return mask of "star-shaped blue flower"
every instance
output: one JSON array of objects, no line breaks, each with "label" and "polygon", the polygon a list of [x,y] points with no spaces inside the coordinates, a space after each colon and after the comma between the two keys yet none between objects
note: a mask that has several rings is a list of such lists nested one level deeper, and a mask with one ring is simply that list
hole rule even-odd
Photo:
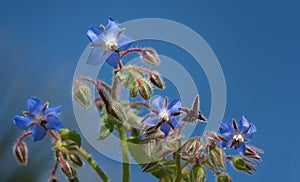
[{"label": "star-shaped blue flower", "polygon": [[252,139],[253,134],[257,131],[256,126],[252,124],[249,123],[247,119],[243,116],[239,123],[239,125],[238,126],[235,120],[233,120],[232,125],[225,123],[222,122],[219,128],[220,133],[222,134],[227,141],[222,141],[217,144],[221,147],[225,147],[229,145],[231,149],[234,146],[235,149],[244,154],[246,150],[246,146],[245,142],[247,142]]},{"label": "star-shaped blue flower", "polygon": [[180,115],[181,113],[179,109],[180,106],[181,108],[181,104],[180,100],[176,99],[171,102],[168,105],[168,101],[166,97],[165,101],[162,97],[157,97],[152,101],[151,105],[153,108],[151,113],[145,117],[146,118],[142,121],[144,125],[151,126],[156,126],[156,128],[160,127],[160,130],[164,133],[165,137],[167,137],[171,128],[174,130],[176,128],[180,127],[180,125],[176,118],[176,116]]},{"label": "star-shaped blue flower", "polygon": [[106,27],[93,26],[88,29],[87,34],[88,37],[91,42],[91,46],[93,47],[88,57],[87,63],[92,65],[96,65],[101,64],[105,59],[107,63],[113,67],[116,68],[118,64],[120,57],[119,52],[122,51],[126,50],[130,46],[133,41],[133,40],[126,36],[122,34],[120,27],[120,24],[115,20],[109,17],[108,22],[108,23]]},{"label": "star-shaped blue flower", "polygon": [[40,99],[33,97],[28,97],[27,101],[28,107],[28,111],[25,111],[24,114],[26,116],[21,116],[17,115],[15,116],[13,121],[14,123],[19,129],[24,130],[30,129],[34,138],[34,141],[38,141],[44,138],[47,132],[47,130],[51,130],[63,128],[63,124],[57,116],[61,109],[61,105],[54,108],[48,108],[48,103],[43,103]]}]

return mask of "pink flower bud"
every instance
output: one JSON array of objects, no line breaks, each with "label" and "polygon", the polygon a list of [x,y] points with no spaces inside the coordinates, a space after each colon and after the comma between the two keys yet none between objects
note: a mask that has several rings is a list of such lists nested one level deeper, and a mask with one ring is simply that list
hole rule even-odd
[{"label": "pink flower bud", "polygon": [[13,150],[13,152],[17,161],[18,161],[20,165],[24,165],[25,166],[27,165],[28,153],[26,143],[22,142],[23,141],[19,141],[14,145]]},{"label": "pink flower bud", "polygon": [[150,82],[155,86],[161,89],[164,89],[164,84],[160,75],[158,74],[160,73],[154,72],[151,74],[150,75]]},{"label": "pink flower bud", "polygon": [[72,179],[76,176],[76,172],[75,171],[70,165],[67,161],[63,160],[61,160],[61,169],[64,174],[69,178],[67,179]]},{"label": "pink flower bud", "polygon": [[141,51],[141,55],[143,60],[144,61],[149,64],[153,66],[158,66],[160,64],[160,60],[158,54],[152,49],[144,49]]}]

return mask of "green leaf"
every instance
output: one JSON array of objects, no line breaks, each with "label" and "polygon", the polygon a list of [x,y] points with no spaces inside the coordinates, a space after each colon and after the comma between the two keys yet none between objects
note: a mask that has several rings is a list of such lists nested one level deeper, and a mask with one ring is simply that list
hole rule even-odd
[{"label": "green leaf", "polygon": [[98,140],[103,140],[109,136],[112,132],[111,130],[107,128],[105,124],[101,122],[100,127],[100,136],[99,134]]},{"label": "green leaf", "polygon": [[100,126],[100,134],[98,138],[98,140],[102,140],[108,137],[113,130],[114,130],[116,123],[115,119],[114,119],[108,115],[108,114],[105,108],[103,108],[102,111],[102,116]]},{"label": "green leaf", "polygon": [[65,129],[60,129],[60,131],[59,131],[62,141],[64,141],[68,140],[72,141],[79,147],[81,147],[81,138],[79,134],[75,131],[74,130],[70,131],[69,129],[63,128]]},{"label": "green leaf", "polygon": [[145,150],[144,146],[140,144],[141,140],[140,138],[132,137],[131,137],[127,139],[128,144],[128,148],[130,152],[132,157],[133,157],[135,161],[141,164],[147,162],[148,158],[149,158],[145,152]]}]

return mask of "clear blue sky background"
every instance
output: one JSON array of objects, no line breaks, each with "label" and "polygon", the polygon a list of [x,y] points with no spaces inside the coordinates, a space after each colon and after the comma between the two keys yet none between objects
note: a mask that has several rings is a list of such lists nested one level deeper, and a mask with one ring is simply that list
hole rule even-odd
[{"label": "clear blue sky background", "polygon": [[[78,130],[73,113],[71,99],[71,85],[77,62],[82,52],[88,43],[85,32],[89,26],[106,22],[107,17],[113,17],[122,22],[139,18],[164,18],[179,22],[193,29],[205,39],[214,51],[220,62],[226,79],[228,98],[225,119],[238,118],[244,114],[257,125],[258,131],[252,143],[266,151],[262,158],[264,163],[259,164],[256,173],[252,176],[236,172],[228,166],[229,171],[234,181],[256,182],[273,181],[297,182],[299,178],[299,132],[300,123],[299,119],[300,107],[299,60],[300,4],[297,0],[283,1],[276,0],[270,1],[253,0],[249,1],[219,1],[215,0],[205,1],[181,1],[176,0],[170,1],[74,1],[9,1],[1,0],[0,5],[0,86],[0,120],[1,124],[0,143],[0,181],[16,181],[21,174],[25,174],[30,179],[37,175],[36,181],[45,181],[51,170],[53,163],[53,151],[49,150],[50,137],[43,142],[33,144],[30,139],[26,141],[30,147],[30,159],[28,168],[20,167],[15,162],[11,153],[11,149],[16,138],[20,133],[12,123],[12,118],[26,109],[26,97],[33,95],[49,101],[52,106],[63,104],[63,112],[61,116],[66,126]],[[85,149],[93,152],[95,157],[114,182],[121,180],[121,164],[98,154],[90,147],[88,143],[84,142]],[[141,173],[138,166],[132,166],[132,181],[138,181],[139,177],[146,181],[154,181],[151,175]],[[95,179],[95,173],[87,170],[79,170],[80,177],[91,180]],[[213,181],[214,177],[210,177],[208,181]],[[208,106],[204,111],[209,112]]]}]

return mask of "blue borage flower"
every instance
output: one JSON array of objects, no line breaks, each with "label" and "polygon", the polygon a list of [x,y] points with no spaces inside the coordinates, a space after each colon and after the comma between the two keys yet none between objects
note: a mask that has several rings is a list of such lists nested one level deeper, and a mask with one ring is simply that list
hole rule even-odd
[{"label": "blue borage flower", "polygon": [[28,107],[28,111],[25,111],[24,114],[26,116],[22,116],[16,115],[14,118],[14,123],[19,129],[24,130],[30,129],[34,138],[34,141],[38,141],[44,138],[46,134],[47,129],[51,130],[63,128],[63,124],[57,116],[61,109],[61,105],[54,108],[48,108],[48,103],[43,103],[40,99],[33,97],[28,97],[27,101]]},{"label": "blue borage flower", "polygon": [[155,97],[157,98],[153,99],[151,105],[153,108],[151,113],[145,117],[142,123],[148,126],[156,126],[156,128],[160,127],[160,130],[164,133],[165,137],[167,137],[171,127],[174,131],[174,129],[180,127],[180,125],[176,118],[176,116],[180,115],[181,113],[179,109],[180,106],[181,108],[181,104],[180,100],[176,99],[171,102],[168,105],[168,100],[166,97],[165,100],[161,97]]},{"label": "blue borage flower", "polygon": [[242,153],[245,153],[246,149],[246,144],[244,143],[251,140],[253,135],[257,130],[255,125],[251,124],[250,125],[248,121],[243,115],[241,120],[240,121],[238,126],[235,120],[232,121],[232,127],[230,124],[224,123],[222,122],[219,129],[220,132],[224,137],[227,141],[222,141],[218,143],[219,146],[223,148],[229,145],[231,147],[230,148],[234,146],[235,149]]},{"label": "blue borage flower", "polygon": [[88,57],[87,63],[92,65],[96,65],[101,64],[105,59],[107,63],[113,67],[116,68],[118,64],[120,57],[119,52],[122,51],[126,50],[130,46],[133,41],[133,40],[126,36],[121,34],[120,24],[115,20],[109,17],[108,22],[108,23],[106,27],[93,26],[88,29],[87,34],[88,37],[91,42],[91,46],[93,47]]}]

